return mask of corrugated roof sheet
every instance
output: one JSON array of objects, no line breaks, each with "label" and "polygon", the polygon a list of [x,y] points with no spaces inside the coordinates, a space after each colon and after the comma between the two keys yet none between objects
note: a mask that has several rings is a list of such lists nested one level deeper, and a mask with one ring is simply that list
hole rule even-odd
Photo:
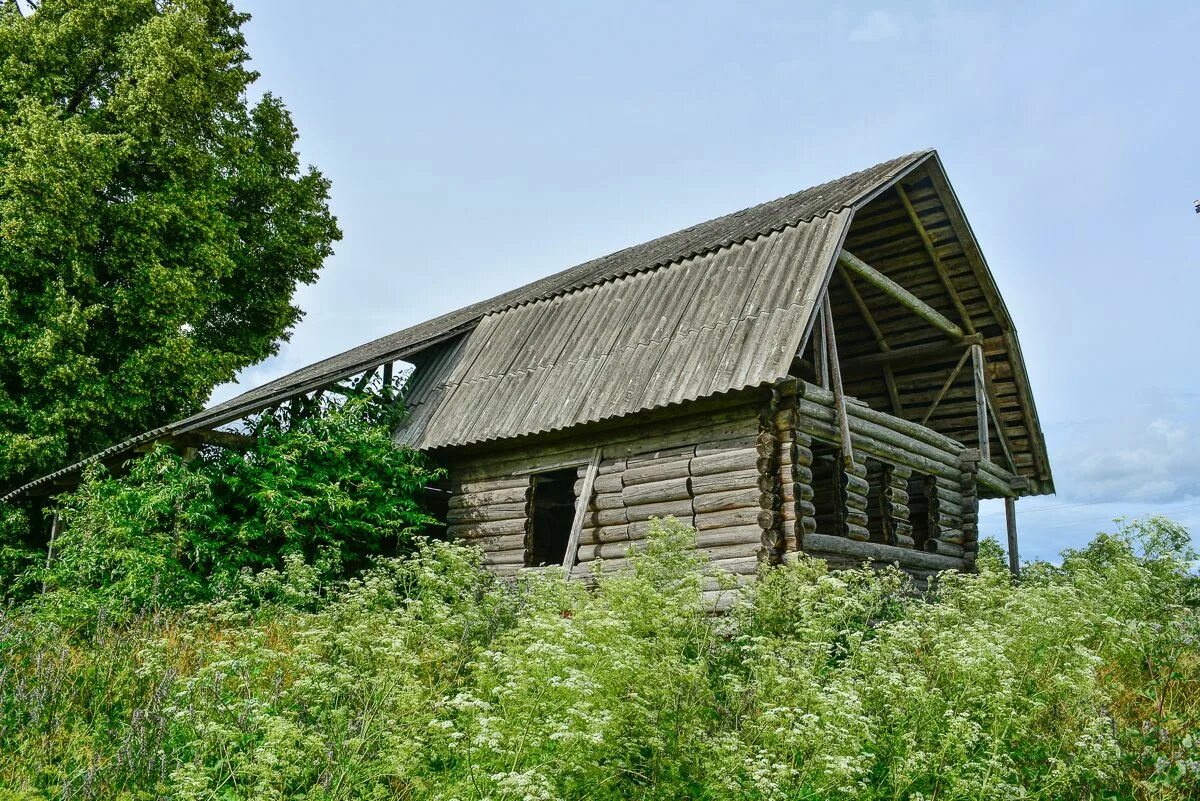
[{"label": "corrugated roof sheet", "polygon": [[397,435],[397,441],[423,450],[551,431],[774,381],[786,376],[846,230],[851,212],[841,211],[663,267],[487,315],[456,350],[454,366],[419,371],[413,389],[414,413]]},{"label": "corrugated roof sheet", "polygon": [[[937,156],[931,149],[895,158],[851,175],[728,215],[592,260],[513,290],[375,340],[276,379],[187,418],[112,446],[103,453],[107,457],[153,439],[216,427],[383,363],[406,359],[438,343],[471,331],[485,316],[708,253],[796,225],[833,212],[863,205],[898,178]],[[10,492],[0,502],[73,472],[102,457],[98,454]],[[603,324],[609,324],[619,311],[612,311]]]}]

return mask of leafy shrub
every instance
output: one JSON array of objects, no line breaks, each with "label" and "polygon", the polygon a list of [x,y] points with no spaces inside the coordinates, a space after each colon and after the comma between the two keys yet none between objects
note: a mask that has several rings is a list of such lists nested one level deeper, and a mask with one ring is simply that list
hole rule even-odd
[{"label": "leafy shrub", "polygon": [[987,559],[979,575],[943,575],[933,600],[920,598],[896,571],[829,571],[815,559],[765,571],[726,617],[708,614],[714,580],[688,547],[692,532],[668,521],[657,528],[629,574],[597,574],[592,590],[551,568],[506,584],[483,571],[478,551],[442,542],[423,542],[412,556],[388,560],[337,587],[320,587],[314,568],[295,555],[277,569],[242,575],[222,598],[178,611],[139,615],[98,627],[82,642],[13,608],[0,622],[0,778],[17,797],[334,799],[697,798],[945,799],[1192,798],[1198,789],[1194,738],[1200,719],[1194,590],[1178,528],[1161,520],[1134,524],[1065,555],[1060,566],[1036,565],[1019,585]]},{"label": "leafy shrub", "polygon": [[99,464],[88,469],[80,488],[57,499],[62,528],[47,568],[41,559],[27,561],[25,589],[44,584],[48,592],[34,599],[43,613],[90,621],[102,607],[111,618],[145,610],[178,607],[229,591],[240,571],[282,567],[284,557],[295,555],[308,564],[320,566],[323,582],[362,568],[371,556],[409,550],[414,533],[437,522],[420,508],[422,488],[442,475],[414,451],[394,448],[389,427],[367,403],[351,403],[285,424],[271,416],[260,420],[255,445],[245,452],[214,450],[191,462],[162,446],[132,464],[126,475],[114,476]]}]

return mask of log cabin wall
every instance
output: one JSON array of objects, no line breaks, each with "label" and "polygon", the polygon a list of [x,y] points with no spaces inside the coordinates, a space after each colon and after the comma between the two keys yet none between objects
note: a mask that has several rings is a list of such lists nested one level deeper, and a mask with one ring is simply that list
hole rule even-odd
[{"label": "log cabin wall", "polygon": [[789,551],[801,551],[826,560],[833,567],[853,567],[868,561],[878,564],[895,562],[919,580],[945,569],[972,570],[977,546],[978,488],[981,482],[998,487],[1004,478],[981,473],[978,452],[935,432],[848,399],[847,407],[854,457],[852,466],[843,465],[836,457],[840,436],[832,392],[801,380],[784,388],[774,422],[783,455],[779,465],[782,494],[781,532]]},{"label": "log cabin wall", "polygon": [[439,454],[451,477],[447,535],[482,548],[489,570],[506,577],[534,564],[533,518],[536,476],[566,469],[573,469],[575,497],[583,490],[588,467],[597,447],[601,451],[572,569],[573,576],[587,577],[599,559],[605,572],[627,567],[627,551],[644,547],[652,517],[672,517],[696,529],[697,548],[715,564],[746,581],[755,574],[760,561],[779,562],[787,545],[781,529],[783,500],[779,469],[780,441],[775,432],[778,393],[768,389],[745,393],[714,407],[667,417],[639,416],[620,426],[559,439],[535,438],[528,444]]}]

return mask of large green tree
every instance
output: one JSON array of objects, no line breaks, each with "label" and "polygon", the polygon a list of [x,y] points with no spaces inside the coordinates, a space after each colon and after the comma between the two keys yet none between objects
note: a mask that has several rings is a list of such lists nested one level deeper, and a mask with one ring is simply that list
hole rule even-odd
[{"label": "large green tree", "polygon": [[292,301],[297,285],[314,281],[340,232],[328,206],[329,182],[313,168],[302,169],[295,151],[297,133],[285,106],[269,93],[252,104],[247,91],[258,75],[250,69],[242,27],[248,18],[224,0],[46,0],[36,5],[0,0],[0,488],[201,408],[213,387],[274,353],[302,314]]}]

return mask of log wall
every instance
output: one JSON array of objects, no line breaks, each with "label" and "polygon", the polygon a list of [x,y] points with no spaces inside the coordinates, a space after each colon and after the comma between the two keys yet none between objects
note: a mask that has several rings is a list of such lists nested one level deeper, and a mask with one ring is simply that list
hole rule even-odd
[{"label": "log wall", "polygon": [[446,462],[453,480],[447,533],[482,546],[488,566],[502,575],[512,575],[531,562],[532,475],[552,470],[575,469],[578,496],[594,448],[602,450],[573,564],[573,575],[588,576],[599,561],[605,571],[626,568],[628,552],[644,547],[652,518],[674,517],[697,530],[697,546],[713,563],[749,580],[761,563],[778,564],[789,552],[806,551],[837,567],[894,562],[920,578],[942,569],[971,569],[976,552],[979,489],[1011,478],[960,444],[910,422],[889,416],[850,399],[846,406],[853,460],[844,460],[832,393],[802,381],[786,381],[686,415],[636,418],[641,422],[570,437],[532,440],[533,444],[457,453]]}]

